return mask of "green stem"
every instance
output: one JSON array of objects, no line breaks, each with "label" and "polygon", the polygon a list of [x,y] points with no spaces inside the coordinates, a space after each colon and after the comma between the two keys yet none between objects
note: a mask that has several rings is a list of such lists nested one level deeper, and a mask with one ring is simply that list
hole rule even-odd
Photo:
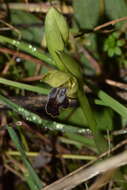
[{"label": "green stem", "polygon": [[78,97],[80,104],[81,107],[85,117],[86,117],[86,118],[88,122],[88,124],[93,134],[96,146],[97,146],[99,152],[103,152],[107,150],[108,146],[107,148],[107,144],[104,138],[100,132],[97,128],[97,124],[91,109],[90,105],[86,96],[84,93],[83,89],[82,88],[81,86],[78,91]]}]

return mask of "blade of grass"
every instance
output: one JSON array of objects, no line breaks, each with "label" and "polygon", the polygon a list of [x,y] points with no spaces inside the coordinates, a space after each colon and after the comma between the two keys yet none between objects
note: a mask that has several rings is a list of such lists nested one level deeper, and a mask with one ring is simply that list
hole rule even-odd
[{"label": "blade of grass", "polygon": [[50,90],[45,88],[39,87],[34,86],[22,83],[18,82],[16,82],[6,79],[0,77],[0,83],[6,85],[11,86],[22,89],[34,92],[41,94],[46,94],[47,95],[48,94]]},{"label": "blade of grass", "polygon": [[12,45],[18,48],[18,49],[28,53],[41,60],[51,65],[54,65],[52,59],[41,51],[42,50],[37,49],[36,47],[31,45],[32,44],[29,44],[15,40],[16,39],[13,39],[0,35],[0,43],[5,44],[7,43]]},{"label": "blade of grass", "polygon": [[88,138],[80,135],[74,134],[68,133],[70,134],[66,134],[66,136],[70,138],[72,140],[78,143],[82,143],[82,145],[84,145],[90,149],[94,150],[95,152],[96,150],[96,148],[95,143],[93,138],[89,138],[88,136]]},{"label": "blade of grass", "polygon": [[0,100],[14,111],[16,112],[25,118],[26,120],[34,123],[45,129],[53,130],[53,131],[55,130],[68,133],[79,133],[81,134],[90,133],[92,132],[88,129],[81,128],[75,127],[71,125],[62,124],[54,121],[45,120],[41,118],[41,117],[34,113],[29,111],[18,105],[14,103],[8,99],[1,95],[0,96]]},{"label": "blade of grass", "polygon": [[15,145],[17,149],[20,153],[21,155],[21,159],[22,159],[24,164],[28,171],[29,172],[25,174],[27,175],[25,175],[31,189],[34,190],[40,190],[43,186],[42,182],[41,181],[35,172],[30,163],[25,154],[25,152],[22,147],[18,137],[16,133],[12,127],[8,126],[7,125],[7,129],[11,138]]},{"label": "blade of grass", "polygon": [[96,100],[95,103],[98,104],[107,106],[111,108],[123,117],[127,117],[127,108],[120,103],[116,100],[104,92],[103,91],[99,91],[98,96],[101,100]]}]

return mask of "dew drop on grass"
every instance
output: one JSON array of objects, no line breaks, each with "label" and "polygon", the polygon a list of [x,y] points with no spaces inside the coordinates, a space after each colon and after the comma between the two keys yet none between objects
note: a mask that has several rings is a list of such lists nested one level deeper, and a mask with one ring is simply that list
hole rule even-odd
[{"label": "dew drop on grass", "polygon": [[29,50],[30,48],[32,52],[38,51],[37,50],[35,46],[34,48],[31,44],[27,47],[29,47]]},{"label": "dew drop on grass", "polygon": [[29,46],[30,50],[32,47],[31,43]]},{"label": "dew drop on grass", "polygon": [[16,40],[13,40],[12,43],[13,44],[15,45],[16,44]]},{"label": "dew drop on grass", "polygon": [[12,43],[14,45],[19,45],[21,43],[19,41],[13,40]]},{"label": "dew drop on grass", "polygon": [[91,134],[91,130],[89,129],[80,129],[79,128],[78,133],[85,134],[91,135],[89,134]]},{"label": "dew drop on grass", "polygon": [[32,51],[36,51],[37,50],[34,46],[32,49]]},{"label": "dew drop on grass", "polygon": [[64,129],[64,125],[59,123],[54,122],[53,124],[54,124],[53,130],[60,130],[62,132],[66,131]]},{"label": "dew drop on grass", "polygon": [[42,120],[39,116],[29,112],[23,108],[19,107],[18,106],[17,112],[23,116],[26,120],[33,122],[37,124],[42,124]]}]

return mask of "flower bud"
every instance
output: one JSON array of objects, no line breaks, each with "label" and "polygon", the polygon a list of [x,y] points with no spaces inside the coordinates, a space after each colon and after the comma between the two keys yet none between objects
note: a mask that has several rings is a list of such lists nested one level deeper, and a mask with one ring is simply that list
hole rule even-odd
[{"label": "flower bud", "polygon": [[65,19],[62,14],[59,13],[56,9],[52,7],[53,8],[50,8],[46,16],[45,25],[45,30],[47,46],[49,50],[49,51],[52,55],[53,52],[62,51],[64,50],[65,43],[68,41],[68,36],[69,32],[67,24]]}]

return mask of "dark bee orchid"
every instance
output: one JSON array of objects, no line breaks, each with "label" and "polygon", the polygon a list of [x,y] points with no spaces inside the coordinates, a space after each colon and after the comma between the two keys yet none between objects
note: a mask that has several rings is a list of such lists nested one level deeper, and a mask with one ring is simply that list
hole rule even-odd
[{"label": "dark bee orchid", "polygon": [[76,98],[77,95],[75,94],[77,94],[78,86],[77,80],[72,74],[57,70],[52,70],[50,71],[44,75],[42,80],[53,88],[64,88],[66,89],[66,93],[69,98]]},{"label": "dark bee orchid", "polygon": [[59,87],[61,88],[53,88],[49,94],[48,96],[48,100],[47,103],[45,107],[47,113],[53,117],[57,117],[55,116],[59,115],[60,109],[63,108],[67,108],[69,106],[69,102],[68,98],[66,94],[67,89],[65,88]]}]

